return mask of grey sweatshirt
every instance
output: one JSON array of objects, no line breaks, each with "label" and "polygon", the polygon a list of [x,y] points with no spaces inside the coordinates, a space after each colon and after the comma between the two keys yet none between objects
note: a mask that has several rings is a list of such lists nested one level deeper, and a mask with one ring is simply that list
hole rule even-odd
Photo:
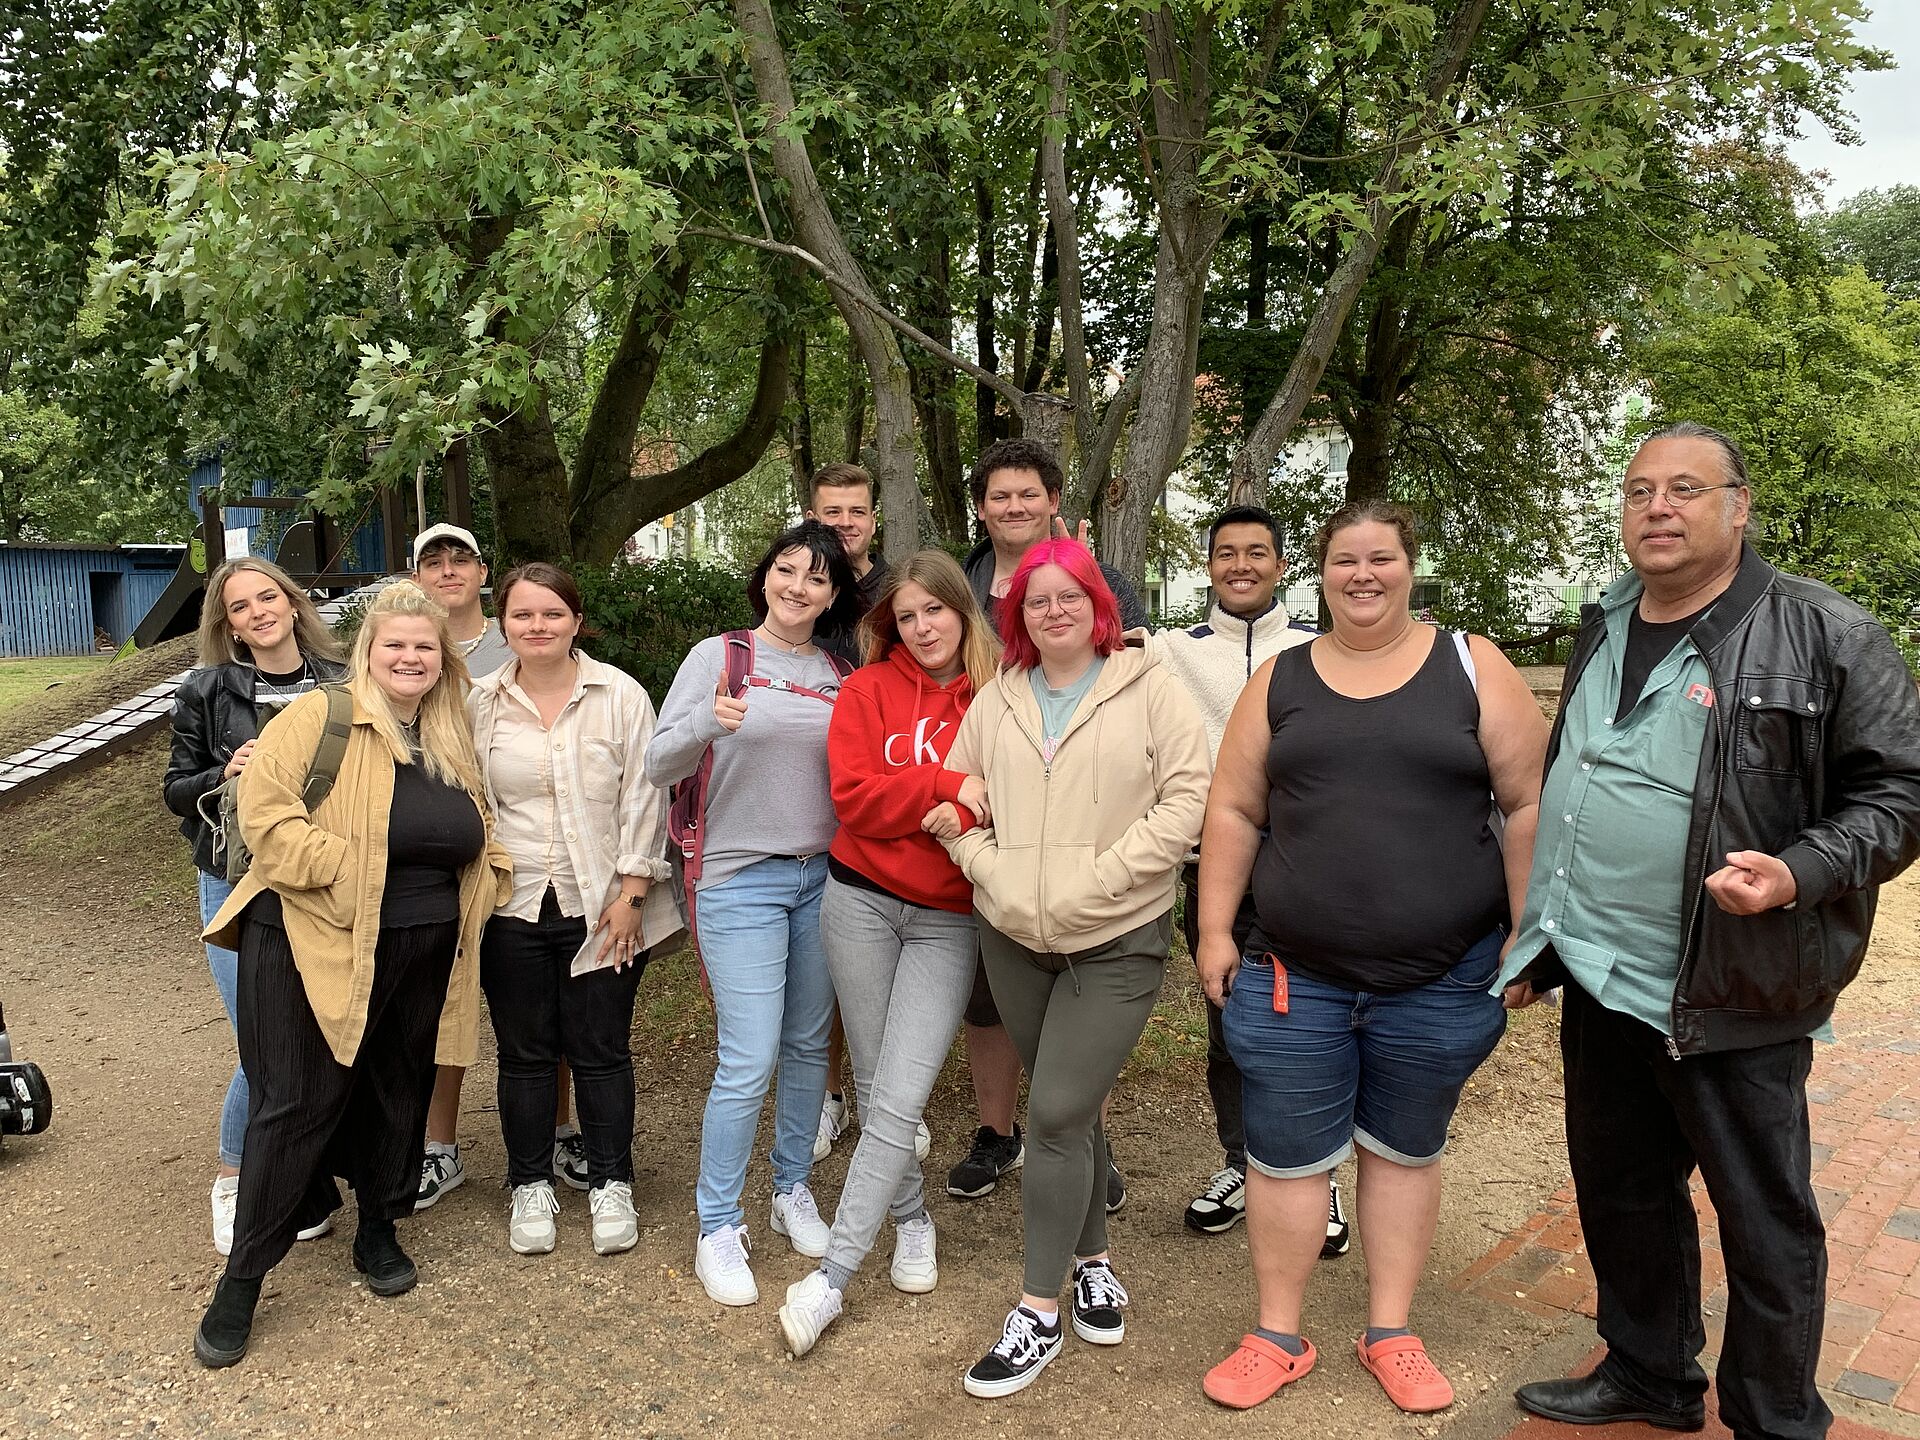
[{"label": "grey sweatshirt", "polygon": [[[705,891],[765,857],[825,853],[838,827],[828,784],[827,737],[833,707],[817,698],[759,685],[748,688],[746,717],[738,731],[727,733],[713,714],[714,693],[724,673],[724,641],[713,636],[696,644],[677,672],[644,757],[648,779],[663,788],[692,775],[709,743],[714,756],[706,813],[702,874],[697,890]],[[757,644],[753,674],[837,696],[840,680],[824,655],[802,657]]]}]

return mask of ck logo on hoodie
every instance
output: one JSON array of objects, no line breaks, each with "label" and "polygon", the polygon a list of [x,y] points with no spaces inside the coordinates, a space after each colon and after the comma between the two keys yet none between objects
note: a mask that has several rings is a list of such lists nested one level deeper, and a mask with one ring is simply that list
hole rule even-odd
[{"label": "ck logo on hoodie", "polygon": [[[933,722],[930,718],[922,718],[916,722],[911,738],[905,733],[890,734],[885,741],[883,753],[886,764],[894,766],[942,763],[942,756],[933,743],[952,722],[946,721]],[[901,758],[897,751],[897,747],[910,743],[912,759]],[[928,725],[934,726],[929,734]]]}]

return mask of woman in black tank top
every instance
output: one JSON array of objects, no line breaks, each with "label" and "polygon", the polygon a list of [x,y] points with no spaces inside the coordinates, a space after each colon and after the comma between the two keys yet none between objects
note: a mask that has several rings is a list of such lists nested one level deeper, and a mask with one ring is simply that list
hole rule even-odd
[{"label": "woman in black tank top", "polygon": [[[1205,1378],[1207,1394],[1232,1407],[1255,1405],[1312,1367],[1315,1353],[1299,1325],[1304,1281],[1325,1234],[1327,1174],[1357,1150],[1359,1201],[1376,1242],[1368,1248],[1369,1317],[1358,1355],[1397,1406],[1415,1413],[1445,1408],[1453,1391],[1409,1327],[1409,1311],[1438,1217],[1441,1151],[1461,1088],[1504,1031],[1504,1010],[1490,991],[1506,929],[1524,902],[1547,727],[1522,678],[1491,643],[1417,623],[1407,609],[1417,545],[1409,511],[1381,500],[1348,504],[1320,530],[1318,550],[1331,633],[1270,660],[1241,694],[1219,753],[1201,847],[1198,966],[1244,1084],[1249,1235],[1261,1281],[1262,1326]],[[1243,955],[1232,939],[1233,916],[1250,887],[1258,921]]]}]

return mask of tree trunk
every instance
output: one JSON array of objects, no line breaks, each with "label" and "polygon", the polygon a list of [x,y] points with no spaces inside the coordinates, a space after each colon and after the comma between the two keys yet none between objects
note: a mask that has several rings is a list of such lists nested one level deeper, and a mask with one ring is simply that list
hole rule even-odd
[{"label": "tree trunk", "polygon": [[1041,389],[1051,357],[1053,323],[1058,291],[1058,258],[1055,233],[1050,222],[1044,228],[1039,287],[1034,299],[1033,319],[1028,332],[1030,337],[1027,366],[1021,384],[1023,390],[1032,393]]},{"label": "tree trunk", "polygon": [[487,458],[495,517],[494,568],[501,573],[515,565],[534,560],[554,561],[574,555],[567,514],[568,476],[557,445],[547,398],[543,390],[531,406],[510,412],[490,407],[483,412],[487,423],[479,434]]},{"label": "tree trunk", "polygon": [[[961,466],[955,396],[956,378],[946,365],[932,356],[916,350],[907,352],[913,400],[927,466],[933,526],[942,537],[956,542],[965,539],[968,515]],[[953,317],[949,284],[950,243],[944,233],[935,238],[930,248],[928,273],[910,280],[906,318],[942,345],[952,348]],[[903,250],[913,249],[910,237],[902,236]]]},{"label": "tree trunk", "polygon": [[1364,398],[1346,415],[1345,426],[1351,446],[1346,475],[1345,500],[1350,501],[1386,497],[1390,487],[1390,433],[1392,421],[1392,407],[1379,405],[1369,398]]},{"label": "tree trunk", "polygon": [[1265,209],[1257,209],[1249,215],[1249,276],[1246,314],[1248,328],[1265,329],[1268,323],[1268,305],[1267,301],[1270,237],[1270,216]]},{"label": "tree trunk", "polygon": [[849,362],[844,415],[843,459],[849,463],[862,464],[868,399],[866,375],[857,344],[850,342],[848,358]]},{"label": "tree trunk", "polygon": [[[978,286],[976,295],[975,336],[979,364],[985,369],[999,372],[996,329],[995,292],[998,281],[994,201],[992,191],[983,179],[975,179],[977,235],[976,244]],[[997,412],[997,393],[983,382],[976,382],[976,455],[1007,432]],[[952,539],[962,540],[967,532],[963,518],[962,530]]]},{"label": "tree trunk", "polygon": [[884,552],[889,561],[904,562],[919,546],[918,517],[925,507],[916,482],[912,400],[906,363],[891,331],[875,313],[879,304],[833,213],[795,123],[795,103],[786,59],[768,0],[733,0],[733,12],[744,36],[755,88],[768,117],[768,139],[775,171],[787,187],[789,207],[800,244],[822,261],[834,277],[828,287],[851,333],[873,389],[875,408],[874,472],[880,507],[893,518],[884,537]]},{"label": "tree trunk", "polygon": [[788,447],[797,504],[804,509],[811,501],[810,481],[815,468],[813,453],[811,413],[807,379],[807,337],[803,331],[795,340],[792,353],[790,382],[792,391],[788,424]]},{"label": "tree trunk", "polygon": [[[1230,504],[1257,503],[1264,499],[1268,475],[1316,391],[1330,358],[1377,257],[1395,214],[1391,197],[1399,187],[1402,166],[1415,146],[1405,139],[1391,147],[1376,176],[1364,228],[1351,238],[1348,248],[1331,273],[1312,312],[1292,364],[1266,408],[1237,449],[1230,464]],[[1427,100],[1438,105],[1458,86],[1492,0],[1460,0],[1441,48],[1428,71]]]}]

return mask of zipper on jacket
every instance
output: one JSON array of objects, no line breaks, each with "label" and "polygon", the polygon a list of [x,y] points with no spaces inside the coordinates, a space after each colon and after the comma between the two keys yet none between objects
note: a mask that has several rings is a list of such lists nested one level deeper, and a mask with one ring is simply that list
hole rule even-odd
[{"label": "zipper on jacket", "polygon": [[[1683,936],[1673,998],[1670,1004],[1670,1026],[1673,1033],[1667,1037],[1668,1054],[1675,1060],[1682,1058],[1676,1037],[1682,996],[1692,967],[1692,953],[1699,919],[1705,899],[1704,882],[1693,898]],[[1700,841],[1700,861],[1702,882],[1708,872],[1708,842],[1711,836],[1712,817],[1718,813],[1724,788],[1725,768],[1722,755],[1716,754],[1713,770],[1714,776],[1707,823]],[[1707,652],[1701,650],[1700,655],[1716,694],[1720,694],[1720,679]],[[1717,710],[1708,723],[1717,724]]]}]

